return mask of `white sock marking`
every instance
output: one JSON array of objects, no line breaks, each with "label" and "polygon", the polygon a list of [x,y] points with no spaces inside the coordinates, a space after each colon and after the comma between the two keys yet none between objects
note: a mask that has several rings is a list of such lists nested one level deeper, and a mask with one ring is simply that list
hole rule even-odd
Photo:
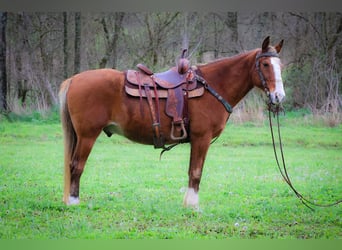
[{"label": "white sock marking", "polygon": [[69,200],[68,205],[78,205],[80,202],[79,197],[77,197],[69,196]]},{"label": "white sock marking", "polygon": [[199,199],[198,192],[197,194],[193,188],[188,188],[188,189],[184,197],[184,206],[189,207],[191,207],[195,209],[199,209]]}]

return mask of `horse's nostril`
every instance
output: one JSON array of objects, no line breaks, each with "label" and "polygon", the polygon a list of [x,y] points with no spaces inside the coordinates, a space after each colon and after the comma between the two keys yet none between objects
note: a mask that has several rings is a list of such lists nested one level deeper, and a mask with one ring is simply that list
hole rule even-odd
[{"label": "horse's nostril", "polygon": [[273,92],[273,96],[271,93],[271,97],[272,103],[277,104],[281,103],[283,101],[284,97],[284,95],[282,93],[276,92],[274,94]]}]

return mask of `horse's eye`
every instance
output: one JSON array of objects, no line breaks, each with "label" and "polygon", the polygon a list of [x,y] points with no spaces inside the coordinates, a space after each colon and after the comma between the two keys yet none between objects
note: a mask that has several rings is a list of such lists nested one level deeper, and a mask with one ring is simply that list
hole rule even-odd
[{"label": "horse's eye", "polygon": [[268,67],[270,65],[267,63],[263,63],[264,68],[265,67]]}]

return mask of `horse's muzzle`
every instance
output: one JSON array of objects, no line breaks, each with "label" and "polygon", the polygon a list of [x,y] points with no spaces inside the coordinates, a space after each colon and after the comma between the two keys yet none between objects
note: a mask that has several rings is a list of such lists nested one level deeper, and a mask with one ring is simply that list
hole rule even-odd
[{"label": "horse's muzzle", "polygon": [[276,91],[272,93],[270,93],[270,97],[271,103],[276,105],[282,103],[285,98],[285,93],[280,92]]}]

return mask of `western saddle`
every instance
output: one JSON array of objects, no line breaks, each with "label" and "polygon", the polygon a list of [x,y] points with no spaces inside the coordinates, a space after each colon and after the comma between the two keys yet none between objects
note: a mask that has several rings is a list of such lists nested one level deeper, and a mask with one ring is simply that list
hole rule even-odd
[{"label": "western saddle", "polygon": [[159,98],[166,99],[165,113],[172,118],[171,125],[170,138],[176,142],[184,142],[188,140],[188,136],[189,122],[187,104],[188,98],[192,98],[202,96],[204,92],[203,85],[197,85],[195,73],[190,66],[189,60],[184,57],[186,50],[183,50],[183,53],[176,66],[164,72],[158,73],[154,73],[142,63],[137,65],[138,70],[128,70],[126,73],[125,90],[128,95],[140,98],[140,110],[143,116],[142,103],[143,98],[146,98],[149,105],[152,121],[152,126],[154,134],[153,140],[155,148],[165,148],[165,140],[160,131],[160,121]]}]

